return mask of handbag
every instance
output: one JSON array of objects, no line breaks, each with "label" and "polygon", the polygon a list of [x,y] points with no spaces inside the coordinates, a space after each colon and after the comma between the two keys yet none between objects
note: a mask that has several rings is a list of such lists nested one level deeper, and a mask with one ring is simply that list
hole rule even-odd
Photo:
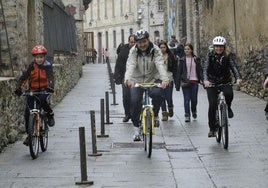
[{"label": "handbag", "polygon": [[[189,81],[190,77],[190,73],[189,75],[189,79],[188,77],[187,82],[180,81],[182,82],[180,84],[182,88],[186,88],[191,86],[191,83]],[[192,57],[191,59],[190,72],[191,74],[192,62]]]}]

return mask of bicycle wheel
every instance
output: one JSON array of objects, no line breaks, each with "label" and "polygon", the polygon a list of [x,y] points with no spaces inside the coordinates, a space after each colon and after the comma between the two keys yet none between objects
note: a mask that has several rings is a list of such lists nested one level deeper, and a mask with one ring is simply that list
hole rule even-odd
[{"label": "bicycle wheel", "polygon": [[228,147],[229,140],[228,129],[228,122],[227,113],[227,109],[226,105],[222,105],[221,108],[221,117],[222,127],[221,125],[222,131],[222,143],[224,148],[227,149]]},{"label": "bicycle wheel", "polygon": [[221,142],[221,138],[222,130],[221,123],[219,119],[219,112],[217,109],[216,114],[216,126],[218,130],[217,129],[216,136],[216,140],[219,144]]},{"label": "bicycle wheel", "polygon": [[146,127],[147,129],[145,137],[146,137],[146,143],[145,141],[146,145],[147,157],[149,158],[151,157],[152,149],[152,125],[153,127],[152,120],[152,115],[150,111],[148,109],[146,112]]},{"label": "bicycle wheel", "polygon": [[39,138],[37,136],[37,132],[36,127],[38,126],[36,126],[38,122],[37,115],[33,114],[31,114],[29,118],[28,134],[29,144],[29,148],[32,159],[36,159],[38,155],[39,149]]},{"label": "bicycle wheel", "polygon": [[46,151],[47,150],[48,140],[48,126],[46,121],[46,117],[43,117],[41,123],[40,131],[40,135],[39,140],[40,138],[40,144],[42,152]]}]

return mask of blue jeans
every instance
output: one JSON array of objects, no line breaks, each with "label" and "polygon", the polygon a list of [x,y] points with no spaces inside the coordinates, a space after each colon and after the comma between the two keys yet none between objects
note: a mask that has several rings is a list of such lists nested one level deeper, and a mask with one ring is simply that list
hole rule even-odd
[{"label": "blue jeans", "polygon": [[190,87],[184,88],[182,88],[184,99],[184,106],[185,114],[189,114],[189,115],[194,112],[196,112],[197,103],[198,97],[198,90],[199,86],[196,84],[191,84]]},{"label": "blue jeans", "polygon": [[167,111],[166,102],[168,106],[168,108],[172,108],[173,106],[173,89],[174,83],[172,82],[174,81],[170,82],[170,85],[164,89],[163,90],[163,95],[164,101],[162,102],[161,109],[163,112],[166,111]]},{"label": "blue jeans", "polygon": [[122,90],[123,96],[122,94],[123,100],[123,105],[125,113],[125,115],[129,117],[131,116],[130,113],[130,107],[131,99],[130,88],[126,86],[123,84],[122,85]]},{"label": "blue jeans", "polygon": [[[131,119],[135,127],[139,127],[140,120],[140,116],[142,108],[143,93],[144,91],[143,89],[138,87],[133,87],[135,88],[130,88],[131,98],[131,105],[130,109],[131,115]],[[154,87],[156,88],[151,88],[150,95],[150,96],[152,99],[153,110],[155,115],[157,117],[163,100],[162,93],[162,88],[160,88]]]}]

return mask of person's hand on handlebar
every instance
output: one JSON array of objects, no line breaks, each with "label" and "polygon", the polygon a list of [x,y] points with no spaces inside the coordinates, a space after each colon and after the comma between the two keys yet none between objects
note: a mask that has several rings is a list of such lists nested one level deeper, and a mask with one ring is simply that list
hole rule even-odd
[{"label": "person's hand on handlebar", "polygon": [[206,88],[210,86],[210,82],[208,81],[204,81],[204,87]]},{"label": "person's hand on handlebar", "polygon": [[130,80],[127,80],[125,83],[125,85],[131,88],[135,87],[135,82]]},{"label": "person's hand on handlebar", "polygon": [[237,79],[236,82],[236,84],[240,86],[242,83],[242,79]]},{"label": "person's hand on handlebar", "polygon": [[170,83],[166,81],[162,81],[162,83],[161,84],[163,89],[164,89],[168,86],[169,86]]}]

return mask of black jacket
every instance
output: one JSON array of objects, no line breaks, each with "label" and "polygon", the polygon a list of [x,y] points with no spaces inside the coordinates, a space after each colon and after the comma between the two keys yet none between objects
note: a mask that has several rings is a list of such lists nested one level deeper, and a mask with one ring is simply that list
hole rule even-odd
[{"label": "black jacket", "polygon": [[214,84],[224,84],[231,83],[232,81],[231,71],[233,72],[235,79],[241,79],[241,76],[237,68],[234,58],[232,54],[227,55],[227,56],[215,54],[214,52],[211,52],[207,54],[206,60],[204,64],[203,71],[204,81],[208,81]]},{"label": "black jacket", "polygon": [[122,84],[124,81],[124,77],[126,70],[126,63],[127,61],[130,48],[129,49],[129,44],[127,44],[123,45],[120,49],[120,51],[118,55],[118,59],[117,57],[114,73],[114,79],[116,83],[117,84]]},{"label": "black jacket", "polygon": [[[180,57],[179,64],[176,77],[175,86],[177,91],[181,90],[180,89],[180,83],[181,81],[186,82],[188,82],[187,73],[186,58],[185,56],[181,58]],[[194,56],[194,61],[193,61],[196,65],[196,70],[198,81],[199,83],[203,82],[203,73],[202,69],[201,62],[200,58]]]}]

